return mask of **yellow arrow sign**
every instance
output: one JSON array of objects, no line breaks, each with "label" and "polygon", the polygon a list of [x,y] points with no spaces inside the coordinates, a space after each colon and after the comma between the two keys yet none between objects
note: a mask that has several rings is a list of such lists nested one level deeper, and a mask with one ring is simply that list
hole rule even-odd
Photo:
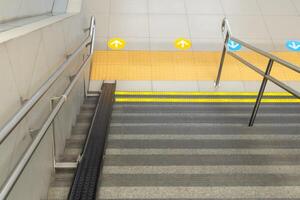
[{"label": "yellow arrow sign", "polygon": [[174,45],[177,49],[183,50],[187,50],[191,48],[192,44],[190,40],[183,38],[179,38],[175,40]]},{"label": "yellow arrow sign", "polygon": [[120,38],[113,38],[109,40],[108,43],[108,47],[111,49],[115,50],[119,50],[124,48],[126,44],[125,40],[124,40]]}]

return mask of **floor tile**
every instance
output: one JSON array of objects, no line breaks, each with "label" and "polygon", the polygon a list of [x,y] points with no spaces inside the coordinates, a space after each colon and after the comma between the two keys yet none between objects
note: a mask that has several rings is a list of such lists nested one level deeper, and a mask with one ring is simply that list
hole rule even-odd
[{"label": "floor tile", "polygon": [[284,39],[289,40],[296,39],[300,39],[300,25],[299,27],[300,21],[300,17],[296,16],[265,16],[264,18],[266,22],[267,26],[268,29],[273,39]]},{"label": "floor tile", "polygon": [[221,24],[224,17],[225,16],[221,16],[201,15],[190,15],[188,16],[189,20],[189,24],[191,33],[191,37],[206,38],[222,38],[221,28]]},{"label": "floor tile", "polygon": [[149,36],[148,23],[148,16],[146,15],[136,15],[130,14],[132,15],[111,15],[110,22],[109,36],[112,37],[147,37]]},{"label": "floor tile", "polygon": [[189,31],[188,27],[187,18],[185,15],[151,15],[150,18],[150,37],[153,38],[174,38],[174,39],[178,37],[189,37]]},{"label": "floor tile", "polygon": [[149,0],[149,13],[152,14],[184,14],[186,13],[185,4],[184,0]]},{"label": "floor tile", "polygon": [[257,1],[253,0],[221,0],[223,8],[224,8],[226,14],[229,15],[258,15],[260,14],[260,10],[257,4]]},{"label": "floor tile", "polygon": [[186,0],[186,6],[188,15],[189,14],[212,14],[223,15],[224,13],[220,0]]},{"label": "floor tile", "polygon": [[148,5],[148,1],[146,0],[111,0],[111,5],[110,7],[111,13],[115,13],[120,14],[124,13],[135,14],[147,14],[148,10],[147,11]]},{"label": "floor tile", "polygon": [[236,37],[241,39],[246,38],[266,39],[270,39],[270,36],[267,29],[261,16],[228,16],[228,19],[232,30],[232,34]]},{"label": "floor tile", "polygon": [[260,7],[261,11],[263,15],[296,15],[298,14],[296,9],[293,3],[289,0],[258,0],[258,3]]}]

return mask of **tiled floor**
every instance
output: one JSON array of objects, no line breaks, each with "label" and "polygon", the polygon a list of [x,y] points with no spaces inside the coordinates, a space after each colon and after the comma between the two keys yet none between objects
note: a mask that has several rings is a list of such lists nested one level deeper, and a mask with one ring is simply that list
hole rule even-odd
[{"label": "tiled floor", "polygon": [[[220,58],[220,52],[168,52],[146,51],[97,51],[93,58],[92,80],[138,80],[177,81],[209,81],[214,80],[217,74]],[[225,61],[224,68],[222,75],[222,80],[231,81],[254,81],[261,80],[261,78],[258,74],[237,61],[230,56],[227,56]],[[300,75],[277,64],[275,64],[272,70],[272,75],[282,81],[300,81]],[[264,70],[267,66],[268,60],[260,55],[248,52],[239,52],[238,54],[249,62]],[[300,53],[276,52],[275,55],[297,65],[300,65]]]},{"label": "tiled floor", "polygon": [[196,51],[211,50],[221,50],[222,44],[220,26],[222,18],[226,16],[229,20],[235,36],[241,39],[249,41],[253,44],[270,51],[286,51],[285,42],[292,39],[300,40],[300,0],[86,0],[84,3],[84,11],[89,15],[95,15],[97,19],[97,41],[96,50],[107,50],[106,44],[108,39],[112,37],[119,37],[124,38],[127,42],[126,50],[161,50],[176,51],[172,44],[177,37],[185,37],[193,41],[192,50]]}]

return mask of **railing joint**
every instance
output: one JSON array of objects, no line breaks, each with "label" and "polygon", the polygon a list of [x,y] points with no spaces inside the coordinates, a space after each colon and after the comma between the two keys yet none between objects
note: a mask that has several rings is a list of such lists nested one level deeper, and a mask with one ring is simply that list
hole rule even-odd
[{"label": "railing joint", "polygon": [[26,101],[27,103],[29,99],[21,97],[20,98],[20,104],[22,105],[26,104]]},{"label": "railing joint", "polygon": [[76,74],[72,75],[69,76],[69,81],[71,82],[76,76]]},{"label": "railing joint", "polygon": [[90,27],[88,28],[83,29],[84,32],[86,32],[90,31],[91,28]]},{"label": "railing joint", "polygon": [[39,133],[40,129],[33,129],[29,128],[29,131],[28,129],[29,134],[32,139],[35,138],[38,133]]},{"label": "railing joint", "polygon": [[90,42],[86,44],[86,48],[87,47],[91,46],[92,43]]}]

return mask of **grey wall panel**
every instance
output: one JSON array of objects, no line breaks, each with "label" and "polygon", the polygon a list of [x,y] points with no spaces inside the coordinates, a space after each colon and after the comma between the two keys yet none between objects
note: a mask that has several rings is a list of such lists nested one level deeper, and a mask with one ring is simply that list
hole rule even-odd
[{"label": "grey wall panel", "polygon": [[[65,59],[67,54],[74,51],[79,45],[85,36],[83,29],[88,26],[83,19],[82,15],[75,16],[10,41],[0,45],[0,65],[5,67],[0,67],[0,87],[1,91],[0,122],[1,126],[15,113],[20,106],[20,98],[26,99],[31,97],[34,93],[49,77]],[[0,163],[0,185],[15,166],[22,155],[35,136],[30,130],[36,131],[40,129],[50,112],[50,100],[52,97],[61,96],[70,82],[70,76],[74,75],[83,61],[83,52],[71,63],[69,67],[35,106],[0,147],[1,154]],[[52,170],[53,170],[52,161],[52,128],[50,127],[48,133],[26,168],[19,181],[10,194],[10,199],[22,199],[39,200],[46,196]],[[61,126],[57,126],[56,130],[61,136],[61,143],[58,143],[61,152],[64,146],[65,139],[69,137],[71,133],[71,129],[75,122],[76,117],[84,98],[84,90],[83,73],[81,78],[72,91],[66,103],[60,112],[57,121],[62,122]],[[29,180],[32,184],[28,184]]]},{"label": "grey wall panel", "polygon": [[53,6],[54,0],[1,0],[0,3],[0,23],[3,22],[25,17],[39,15],[52,12],[52,8]]}]

